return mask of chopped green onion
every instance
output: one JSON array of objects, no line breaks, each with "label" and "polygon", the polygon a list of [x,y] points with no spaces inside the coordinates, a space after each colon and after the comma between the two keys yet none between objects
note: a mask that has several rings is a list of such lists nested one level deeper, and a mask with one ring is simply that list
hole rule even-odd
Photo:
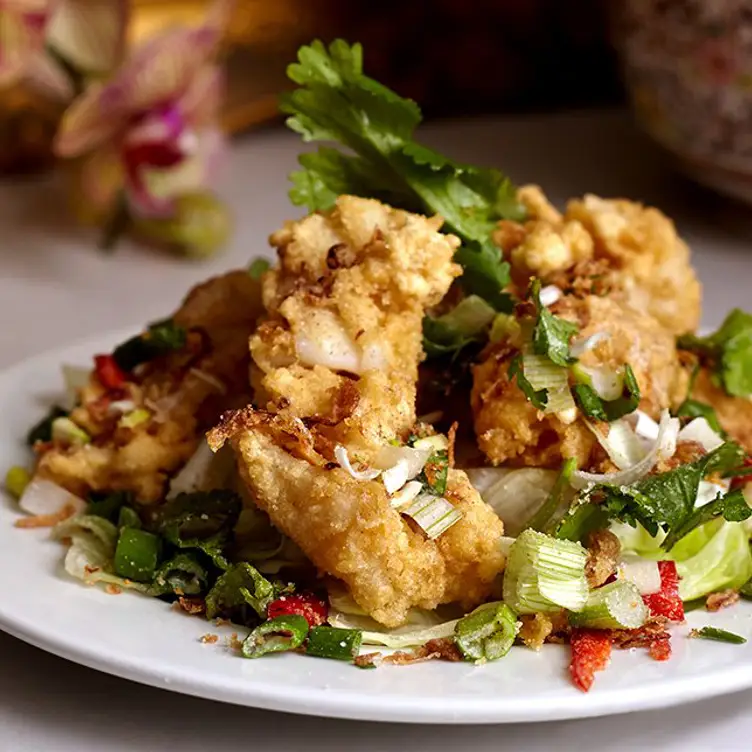
[{"label": "chopped green onion", "polygon": [[21,466],[13,466],[7,472],[5,478],[5,486],[7,491],[16,499],[20,499],[32,479],[31,475],[27,469]]},{"label": "chopped green onion", "polygon": [[140,517],[134,509],[126,506],[122,506],[119,511],[118,516],[118,521],[117,525],[119,529],[126,528],[138,529],[142,528],[142,522]]},{"label": "chopped green onion", "polygon": [[540,410],[545,410],[548,402],[548,394],[546,389],[535,390],[526,377],[524,371],[522,358],[522,354],[517,354],[511,359],[508,370],[508,377],[510,382],[515,380],[518,387],[533,406]]},{"label": "chopped green onion", "polygon": [[626,364],[624,368],[622,392],[620,396],[612,400],[603,399],[598,393],[594,387],[586,383],[578,383],[573,388],[574,396],[578,406],[587,417],[606,422],[612,422],[634,412],[639,406],[641,399],[641,391],[635,375],[630,365]]},{"label": "chopped green onion", "polygon": [[576,459],[571,458],[566,460],[558,477],[554,485],[543,504],[529,521],[525,527],[541,532],[545,532],[551,524],[552,520],[556,517],[557,513],[568,490],[570,481],[572,474],[577,468],[577,463]]},{"label": "chopped green onion", "polygon": [[27,444],[31,446],[38,442],[48,442],[52,440],[52,425],[55,419],[67,416],[67,411],[59,406],[53,406],[47,415],[30,429],[27,435],[26,440]]},{"label": "chopped green onion", "polygon": [[260,280],[263,274],[267,272],[271,265],[268,259],[264,258],[255,258],[248,267],[248,273],[251,278],[255,280]]},{"label": "chopped green onion", "polygon": [[747,639],[734,633],[718,628],[708,626],[691,630],[689,637],[705,639],[739,645],[747,643]]},{"label": "chopped green onion", "polygon": [[90,442],[91,438],[87,432],[81,428],[68,417],[60,417],[52,420],[51,435],[52,441],[58,441],[70,444],[86,444]]},{"label": "chopped green onion", "polygon": [[429,493],[423,493],[405,508],[400,509],[401,513],[410,517],[426,534],[428,538],[432,540],[438,537],[461,519],[462,515],[452,504],[442,497]]},{"label": "chopped green onion", "polygon": [[648,610],[636,585],[625,580],[617,580],[592,591],[589,595],[586,604],[579,613],[570,613],[569,618],[570,626],[577,627],[599,629],[636,629],[644,625],[648,616]]},{"label": "chopped green onion", "polygon": [[517,336],[521,330],[520,326],[513,314],[498,313],[495,317],[489,334],[489,338],[492,343],[495,343],[510,339]]},{"label": "chopped green onion", "polygon": [[519,630],[519,625],[515,615],[508,606],[500,602],[485,604],[461,619],[455,627],[455,642],[466,661],[488,661],[500,659],[506,655],[512,646]]},{"label": "chopped green onion", "polygon": [[88,503],[86,514],[103,518],[108,520],[113,523],[119,520],[119,513],[121,508],[125,505],[129,505],[132,501],[132,496],[129,492],[119,491],[101,494],[92,494],[88,499]]},{"label": "chopped green onion", "polygon": [[341,629],[325,626],[321,626],[312,628],[309,634],[306,651],[308,655],[337,660],[351,661],[358,655],[362,640],[362,632],[358,630]]},{"label": "chopped green onion", "polygon": [[[206,616],[210,619],[220,616],[239,618],[242,623],[249,618],[257,620],[257,617],[265,618],[268,605],[277,597],[278,590],[252,566],[245,561],[235,564],[218,578],[206,597]],[[254,614],[247,613],[249,608],[253,610]]]},{"label": "chopped green onion", "polygon": [[248,636],[243,643],[241,653],[246,658],[257,658],[270,653],[290,651],[296,649],[302,645],[308,635],[309,627],[308,621],[301,615],[286,615],[269,620],[256,627]]},{"label": "chopped green onion", "polygon": [[576,407],[569,385],[568,369],[557,365],[546,356],[536,354],[527,346],[523,351],[522,360],[524,376],[536,392],[545,391],[547,396],[544,412],[549,413],[559,413]]},{"label": "chopped green onion", "polygon": [[119,367],[126,372],[130,371],[141,363],[147,362],[167,353],[182,349],[185,345],[187,340],[187,330],[183,327],[176,324],[170,319],[153,323],[148,327],[147,331],[128,340],[117,347],[113,351],[112,356]]},{"label": "chopped green onion", "polygon": [[141,408],[132,411],[122,416],[118,423],[118,427],[129,428],[134,428],[150,419],[151,413],[149,410]]},{"label": "chopped green onion", "polygon": [[158,564],[160,549],[160,539],[155,535],[144,531],[131,528],[122,528],[118,540],[113,562],[115,573],[120,576],[139,582],[151,582]]},{"label": "chopped green onion", "polygon": [[522,532],[510,548],[503,584],[503,599],[512,610],[521,614],[558,611],[562,608],[577,612],[585,605],[588,595],[588,587],[585,575],[585,569],[588,553],[580,544],[569,541],[556,539],[533,530],[529,529]]}]

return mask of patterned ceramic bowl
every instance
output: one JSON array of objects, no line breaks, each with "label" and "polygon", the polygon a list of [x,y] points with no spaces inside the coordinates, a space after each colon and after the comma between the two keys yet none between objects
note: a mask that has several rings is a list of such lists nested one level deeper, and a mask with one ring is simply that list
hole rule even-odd
[{"label": "patterned ceramic bowl", "polygon": [[639,122],[650,135],[680,158],[681,166],[694,178],[720,191],[752,203],[752,0],[616,0],[614,14],[614,40],[620,52],[626,84]]}]

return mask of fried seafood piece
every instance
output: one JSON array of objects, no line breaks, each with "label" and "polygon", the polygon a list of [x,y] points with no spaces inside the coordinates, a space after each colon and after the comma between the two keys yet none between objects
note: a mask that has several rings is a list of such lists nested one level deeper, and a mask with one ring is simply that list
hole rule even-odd
[{"label": "fried seafood piece", "polygon": [[752,399],[728,395],[722,387],[715,384],[710,370],[706,367],[701,367],[693,386],[691,395],[692,399],[710,405],[715,411],[722,428],[748,452],[752,454]]},{"label": "fried seafood piece", "polygon": [[[263,277],[263,297],[267,315],[249,342],[254,365],[252,379],[256,394],[256,404],[274,412],[284,408],[299,418],[319,418],[332,424],[328,432],[331,440],[358,450],[364,459],[395,437],[405,436],[415,422],[415,405],[418,365],[423,356],[421,322],[427,308],[439,302],[461,270],[451,259],[459,241],[453,236],[439,233],[441,218],[428,218],[392,208],[373,200],[341,195],[331,213],[315,213],[299,221],[289,222],[269,239],[279,254],[279,266]],[[347,418],[339,422],[336,413],[344,392],[353,406]]]},{"label": "fried seafood piece", "polygon": [[499,544],[504,525],[481,499],[462,471],[450,470],[446,495],[464,517],[436,540],[430,540],[393,508],[381,480],[358,480],[319,453],[317,436],[300,421],[286,412],[275,415],[250,407],[224,415],[222,423],[208,434],[213,450],[230,440],[237,454],[240,473],[260,508],[268,513],[275,526],[295,541],[320,571],[337,577],[345,583],[355,601],[369,614],[386,626],[397,626],[404,622],[411,606],[432,609],[443,602],[459,602],[469,609],[488,597],[505,560]]},{"label": "fried seafood piece", "polygon": [[[489,347],[481,363],[474,367],[471,399],[478,445],[494,465],[508,462],[529,466],[559,468],[562,459],[576,458],[581,468],[589,466],[596,439],[579,412],[568,415],[543,413],[532,405],[508,374],[510,362],[517,351],[507,344]],[[673,336],[652,317],[639,313],[611,298],[590,295],[583,298],[567,295],[550,308],[556,315],[578,324],[582,338],[601,332],[611,335],[581,357],[582,364],[589,367],[602,366],[615,370],[628,364],[632,367],[642,393],[640,408],[655,418],[686,391],[686,375],[681,368]]]},{"label": "fried seafood piece", "polygon": [[700,318],[701,288],[690,262],[690,253],[686,243],[678,236],[674,223],[657,209],[622,199],[604,199],[591,194],[569,202],[563,215],[551,205],[536,185],[519,188],[518,197],[528,210],[529,220],[523,224],[506,221],[500,222],[494,237],[511,262],[513,278],[523,288],[531,276],[536,276],[549,283],[577,292],[601,294],[605,292],[638,311],[650,314],[675,335],[695,330]]},{"label": "fried seafood piece", "polygon": [[[89,493],[120,490],[133,492],[138,503],[149,504],[163,498],[168,477],[182,466],[196,450],[204,432],[217,421],[223,411],[238,404],[238,394],[244,404],[249,396],[248,377],[249,361],[247,341],[262,310],[260,285],[244,271],[234,271],[201,283],[190,292],[172,318],[173,323],[187,329],[187,343],[180,350],[136,367],[119,389],[108,389],[93,372],[87,385],[81,391],[80,402],[69,417],[90,434],[92,442],[84,445],[65,445],[57,442],[42,448],[36,471],[82,497]],[[112,405],[119,402],[133,403],[128,410],[148,410],[147,419],[131,428],[124,427]]]}]

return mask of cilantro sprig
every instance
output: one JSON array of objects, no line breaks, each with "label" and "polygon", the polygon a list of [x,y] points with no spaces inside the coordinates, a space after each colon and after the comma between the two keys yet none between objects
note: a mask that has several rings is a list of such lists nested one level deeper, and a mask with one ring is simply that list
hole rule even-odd
[{"label": "cilantro sprig", "polygon": [[678,343],[680,348],[696,352],[712,366],[716,379],[730,396],[746,397],[752,394],[752,315],[739,309],[734,309],[726,318],[720,328],[712,335],[705,337],[686,335],[679,338]]},{"label": "cilantro sprig", "polygon": [[463,241],[454,258],[463,268],[462,284],[466,293],[479,295],[497,310],[511,310],[511,298],[502,290],[509,284],[509,267],[490,238],[496,222],[501,218],[521,219],[525,212],[516,200],[515,188],[500,171],[458,163],[415,141],[414,132],[422,118],[419,107],[363,73],[362,46],[335,39],[327,48],[320,40],[299,49],[298,62],[288,66],[288,76],[299,87],[281,98],[281,110],[289,115],[287,124],[307,142],[332,142],[353,152],[349,155],[330,147],[322,147],[316,152],[302,155],[299,160],[303,169],[292,174],[291,201],[317,211],[330,208],[339,194],[350,194],[379,199],[408,210],[441,214],[448,229]]}]

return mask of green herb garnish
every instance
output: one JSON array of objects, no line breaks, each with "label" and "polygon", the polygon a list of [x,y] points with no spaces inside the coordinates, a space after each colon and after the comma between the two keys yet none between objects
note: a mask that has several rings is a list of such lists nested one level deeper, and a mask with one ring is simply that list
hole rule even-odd
[{"label": "green herb garnish", "polygon": [[690,637],[710,640],[739,645],[747,643],[747,639],[741,636],[723,629],[708,626],[698,629],[693,629],[689,634]]},{"label": "green herb garnish", "polygon": [[533,331],[533,351],[538,355],[546,356],[555,364],[564,367],[574,364],[577,360],[570,354],[570,340],[578,331],[578,326],[552,314],[540,301],[541,283],[539,279],[534,279],[531,285],[530,296],[535,306],[537,317]]},{"label": "green herb garnish", "polygon": [[548,400],[548,391],[545,389],[535,390],[531,383],[526,377],[524,373],[522,354],[516,354],[509,363],[508,374],[510,381],[516,380],[517,385],[534,407],[540,410],[545,410]]},{"label": "green herb garnish", "polygon": [[239,563],[234,565],[219,577],[206,597],[206,616],[210,619],[220,616],[233,619],[245,624],[257,622],[259,618],[265,619],[267,606],[278,596],[275,587],[253,567],[247,563]]},{"label": "green herb garnish", "polygon": [[68,412],[59,406],[53,406],[45,417],[32,427],[29,431],[26,438],[26,443],[31,446],[38,442],[48,442],[52,440],[52,425],[55,420],[62,417],[66,417]]},{"label": "green herb garnish", "polygon": [[612,422],[633,412],[638,408],[641,398],[641,391],[634,373],[630,365],[626,364],[624,368],[624,381],[622,395],[612,401],[602,399],[591,385],[586,383],[575,384],[572,390],[577,405],[586,416],[599,421]]},{"label": "green herb garnish", "polygon": [[183,327],[176,324],[170,319],[152,323],[145,332],[128,340],[115,348],[112,356],[118,366],[124,371],[128,372],[142,363],[148,362],[156,358],[181,349],[185,346],[187,339],[187,330]]},{"label": "green herb garnish", "polygon": [[309,632],[309,624],[303,616],[295,615],[287,615],[278,617],[265,622],[253,629],[243,643],[241,651],[244,658],[257,658],[271,653],[284,652],[296,649],[303,644]]},{"label": "green herb garnish", "polygon": [[509,282],[509,267],[490,238],[496,223],[501,218],[520,219],[525,215],[512,184],[498,171],[458,163],[414,141],[414,132],[423,117],[416,103],[403,98],[363,73],[361,45],[336,40],[327,48],[320,40],[299,49],[298,62],[288,67],[288,76],[299,88],[283,96],[280,108],[290,116],[286,123],[306,141],[334,142],[354,153],[348,155],[329,147],[300,157],[301,171],[293,173],[290,197],[294,204],[307,206],[311,211],[330,209],[338,195],[348,194],[381,199],[404,209],[443,216],[447,229],[463,241],[454,258],[465,269],[461,282],[466,293],[479,295],[496,310],[511,310],[511,299],[502,290]]}]

